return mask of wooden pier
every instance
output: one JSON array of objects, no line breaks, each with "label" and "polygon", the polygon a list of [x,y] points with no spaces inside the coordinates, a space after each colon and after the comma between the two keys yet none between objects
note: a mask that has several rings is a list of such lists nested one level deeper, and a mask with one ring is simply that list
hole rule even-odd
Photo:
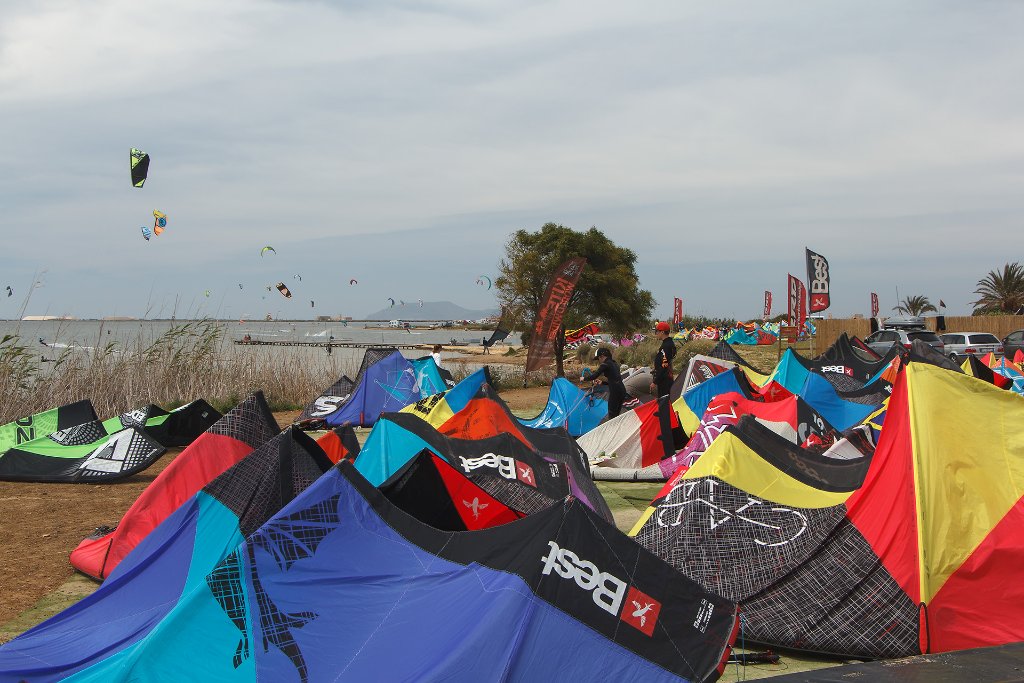
[{"label": "wooden pier", "polygon": [[283,340],[273,341],[236,339],[232,341],[235,345],[258,346],[327,348],[329,346],[333,348],[394,348],[404,350],[429,350],[433,348],[433,344],[407,344],[372,342],[313,341],[287,341]]}]

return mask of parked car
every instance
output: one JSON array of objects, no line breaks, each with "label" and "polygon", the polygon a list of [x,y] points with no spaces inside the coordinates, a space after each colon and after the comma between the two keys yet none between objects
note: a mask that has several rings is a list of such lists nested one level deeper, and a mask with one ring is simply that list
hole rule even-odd
[{"label": "parked car", "polygon": [[885,355],[894,344],[900,344],[906,351],[910,349],[913,341],[918,340],[923,341],[940,353],[944,353],[944,344],[937,334],[927,329],[923,318],[915,316],[894,316],[885,320],[881,329],[872,334],[864,340],[868,347],[881,355]]},{"label": "parked car", "polygon": [[974,332],[956,332],[941,335],[941,339],[944,344],[945,353],[956,362],[962,362],[968,354],[980,356],[990,353],[1002,355],[1004,351],[1003,343],[994,335],[990,333]]},{"label": "parked car", "polygon": [[1024,330],[1017,330],[1006,336],[1002,341],[1004,357],[1012,361],[1018,351],[1024,352]]}]

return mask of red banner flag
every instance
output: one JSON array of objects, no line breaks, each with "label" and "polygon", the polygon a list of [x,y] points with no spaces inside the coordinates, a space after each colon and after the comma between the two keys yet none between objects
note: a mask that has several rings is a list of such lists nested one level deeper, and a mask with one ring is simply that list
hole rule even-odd
[{"label": "red banner flag", "polygon": [[673,322],[675,327],[678,327],[682,320],[683,314],[683,301],[679,298],[674,298],[674,305]]},{"label": "red banner flag", "polygon": [[763,319],[768,320],[771,314],[772,302],[772,295],[771,291],[766,290],[764,293],[764,310]]},{"label": "red banner flag", "polygon": [[830,279],[828,262],[822,255],[805,248],[808,279],[808,286],[810,294],[810,312],[814,313],[826,310],[830,305]]},{"label": "red banner flag", "polygon": [[877,293],[871,292],[871,317],[877,317],[879,313],[879,301]]},{"label": "red banner flag", "polygon": [[538,312],[532,338],[530,344],[525,371],[529,373],[545,366],[554,358],[555,342],[558,336],[564,314],[574,289],[586,263],[586,257],[574,257],[558,266],[545,292],[541,308]]},{"label": "red banner flag", "polygon": [[806,320],[807,314],[807,307],[806,302],[807,292],[806,288],[800,279],[790,274],[788,276],[788,314],[791,325],[802,329]]}]

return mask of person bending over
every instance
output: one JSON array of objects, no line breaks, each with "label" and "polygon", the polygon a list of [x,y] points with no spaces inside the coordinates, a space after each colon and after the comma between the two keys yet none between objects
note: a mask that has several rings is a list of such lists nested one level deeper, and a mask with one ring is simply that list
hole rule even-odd
[{"label": "person bending over", "polygon": [[608,419],[617,417],[620,413],[627,394],[622,379],[618,363],[613,358],[609,348],[600,348],[595,355],[600,362],[599,368],[590,376],[597,384],[599,378],[603,376],[609,389],[608,404]]}]

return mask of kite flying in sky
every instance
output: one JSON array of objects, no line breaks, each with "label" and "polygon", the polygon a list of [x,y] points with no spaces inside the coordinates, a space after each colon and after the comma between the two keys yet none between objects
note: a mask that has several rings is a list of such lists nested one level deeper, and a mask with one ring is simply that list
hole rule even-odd
[{"label": "kite flying in sky", "polygon": [[276,254],[276,250],[271,246],[267,245],[262,248],[260,253],[261,257],[262,258],[265,254],[265,253],[269,251],[272,252]]},{"label": "kite flying in sky", "polygon": [[388,297],[388,299],[390,302],[390,307],[394,307],[395,305],[395,299],[390,297]]},{"label": "kite flying in sky", "polygon": [[11,286],[7,286],[6,288],[7,292],[7,296],[10,297],[13,295],[13,290]]},{"label": "kite flying in sky", "polygon": [[146,226],[140,226],[140,228],[142,235],[146,241],[149,241],[152,234],[152,232],[150,228]]},{"label": "kite flying in sky", "polygon": [[131,148],[130,155],[130,160],[131,178],[133,186],[137,188],[142,188],[147,177],[150,162],[150,158],[148,154],[136,148]]},{"label": "kite flying in sky", "polygon": [[292,294],[288,288],[283,282],[279,282],[276,286],[283,296],[288,299],[292,298]]},{"label": "kite flying in sky", "polygon": [[487,289],[490,290],[492,286],[491,278],[485,275],[479,275],[476,281],[476,284],[481,285],[486,285]]},{"label": "kite flying in sky", "polygon": [[349,283],[350,285],[350,286],[358,284],[358,281],[355,279],[350,279]]},{"label": "kite flying in sky", "polygon": [[167,224],[167,215],[157,210],[153,210],[154,221],[153,234],[159,236],[164,230]]}]

